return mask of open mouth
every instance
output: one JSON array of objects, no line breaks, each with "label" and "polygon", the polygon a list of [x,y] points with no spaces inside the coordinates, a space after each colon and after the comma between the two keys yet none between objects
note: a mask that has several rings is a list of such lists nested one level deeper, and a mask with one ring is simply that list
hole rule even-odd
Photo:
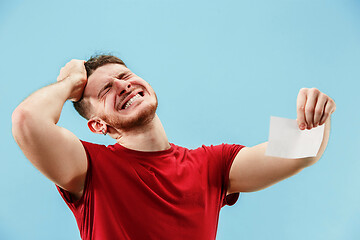
[{"label": "open mouth", "polygon": [[122,109],[126,109],[132,105],[134,101],[135,101],[139,98],[140,98],[144,96],[144,92],[141,91],[139,92],[123,103],[123,104],[121,108]]}]

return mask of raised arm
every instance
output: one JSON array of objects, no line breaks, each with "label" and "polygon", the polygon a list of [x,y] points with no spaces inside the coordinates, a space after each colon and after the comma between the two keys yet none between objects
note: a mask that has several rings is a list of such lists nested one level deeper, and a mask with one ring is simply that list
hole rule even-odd
[{"label": "raised arm", "polygon": [[304,88],[299,91],[297,99],[297,122],[301,130],[308,129],[324,124],[324,136],[317,156],[298,159],[290,159],[267,156],[265,154],[267,146],[267,142],[251,147],[243,148],[236,156],[230,170],[228,193],[239,192],[249,192],[261,190],[298,173],[306,167],[312,165],[320,159],[327,145],[330,133],[330,117],[336,108],[335,102],[329,97],[315,88],[311,89]]},{"label": "raised arm", "polygon": [[70,192],[77,198],[81,196],[83,190],[87,168],[87,160],[86,153],[79,139],[71,132],[61,127],[56,125],[59,119],[64,104],[68,99],[77,100],[81,98],[87,79],[83,60],[72,60],[61,70],[58,78],[58,82],[45,87],[33,93],[20,104],[14,111],[12,115],[12,130],[14,138],[25,155],[38,170],[57,185]]}]

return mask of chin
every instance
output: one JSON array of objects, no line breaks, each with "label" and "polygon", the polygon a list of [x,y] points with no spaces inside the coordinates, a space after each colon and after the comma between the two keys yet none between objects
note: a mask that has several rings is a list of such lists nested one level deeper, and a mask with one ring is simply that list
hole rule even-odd
[{"label": "chin", "polygon": [[103,120],[116,129],[122,130],[125,131],[135,130],[136,129],[141,128],[148,124],[154,119],[157,107],[157,101],[153,104],[149,105],[145,108],[139,110],[136,114],[128,116],[122,117],[118,115],[116,116],[104,116]]}]

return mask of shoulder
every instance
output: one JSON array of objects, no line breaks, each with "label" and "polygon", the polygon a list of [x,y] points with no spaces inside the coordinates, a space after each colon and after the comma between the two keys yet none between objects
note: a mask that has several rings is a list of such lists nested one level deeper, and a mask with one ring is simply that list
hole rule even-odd
[{"label": "shoulder", "polygon": [[193,150],[191,151],[198,151],[211,154],[229,155],[233,155],[238,153],[241,149],[245,147],[244,145],[235,144],[221,143],[222,144],[210,145],[203,145],[200,147]]},{"label": "shoulder", "polygon": [[98,155],[99,152],[110,150],[112,145],[106,146],[102,144],[99,144],[86,141],[80,139],[80,141],[82,144],[85,150],[88,157],[89,158],[90,156],[93,157],[97,155]]}]

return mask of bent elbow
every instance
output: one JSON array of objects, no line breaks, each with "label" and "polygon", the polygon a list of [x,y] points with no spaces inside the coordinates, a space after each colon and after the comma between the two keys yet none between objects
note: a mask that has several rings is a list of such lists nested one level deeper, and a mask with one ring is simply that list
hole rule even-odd
[{"label": "bent elbow", "polygon": [[26,118],[25,114],[26,116],[26,111],[18,106],[13,112],[12,115],[12,123],[13,127],[18,125],[22,123],[21,122]]},{"label": "bent elbow", "polygon": [[26,118],[25,114],[26,115],[24,110],[18,107],[13,111],[12,116],[12,132],[14,136],[18,133],[21,128],[21,124],[22,126],[24,121]]},{"label": "bent elbow", "polygon": [[31,116],[28,111],[20,107],[18,107],[13,111],[12,116],[12,132],[13,136],[17,143],[19,143],[19,139],[23,138],[26,135],[28,127],[26,127],[30,125],[29,122],[31,120]]}]

